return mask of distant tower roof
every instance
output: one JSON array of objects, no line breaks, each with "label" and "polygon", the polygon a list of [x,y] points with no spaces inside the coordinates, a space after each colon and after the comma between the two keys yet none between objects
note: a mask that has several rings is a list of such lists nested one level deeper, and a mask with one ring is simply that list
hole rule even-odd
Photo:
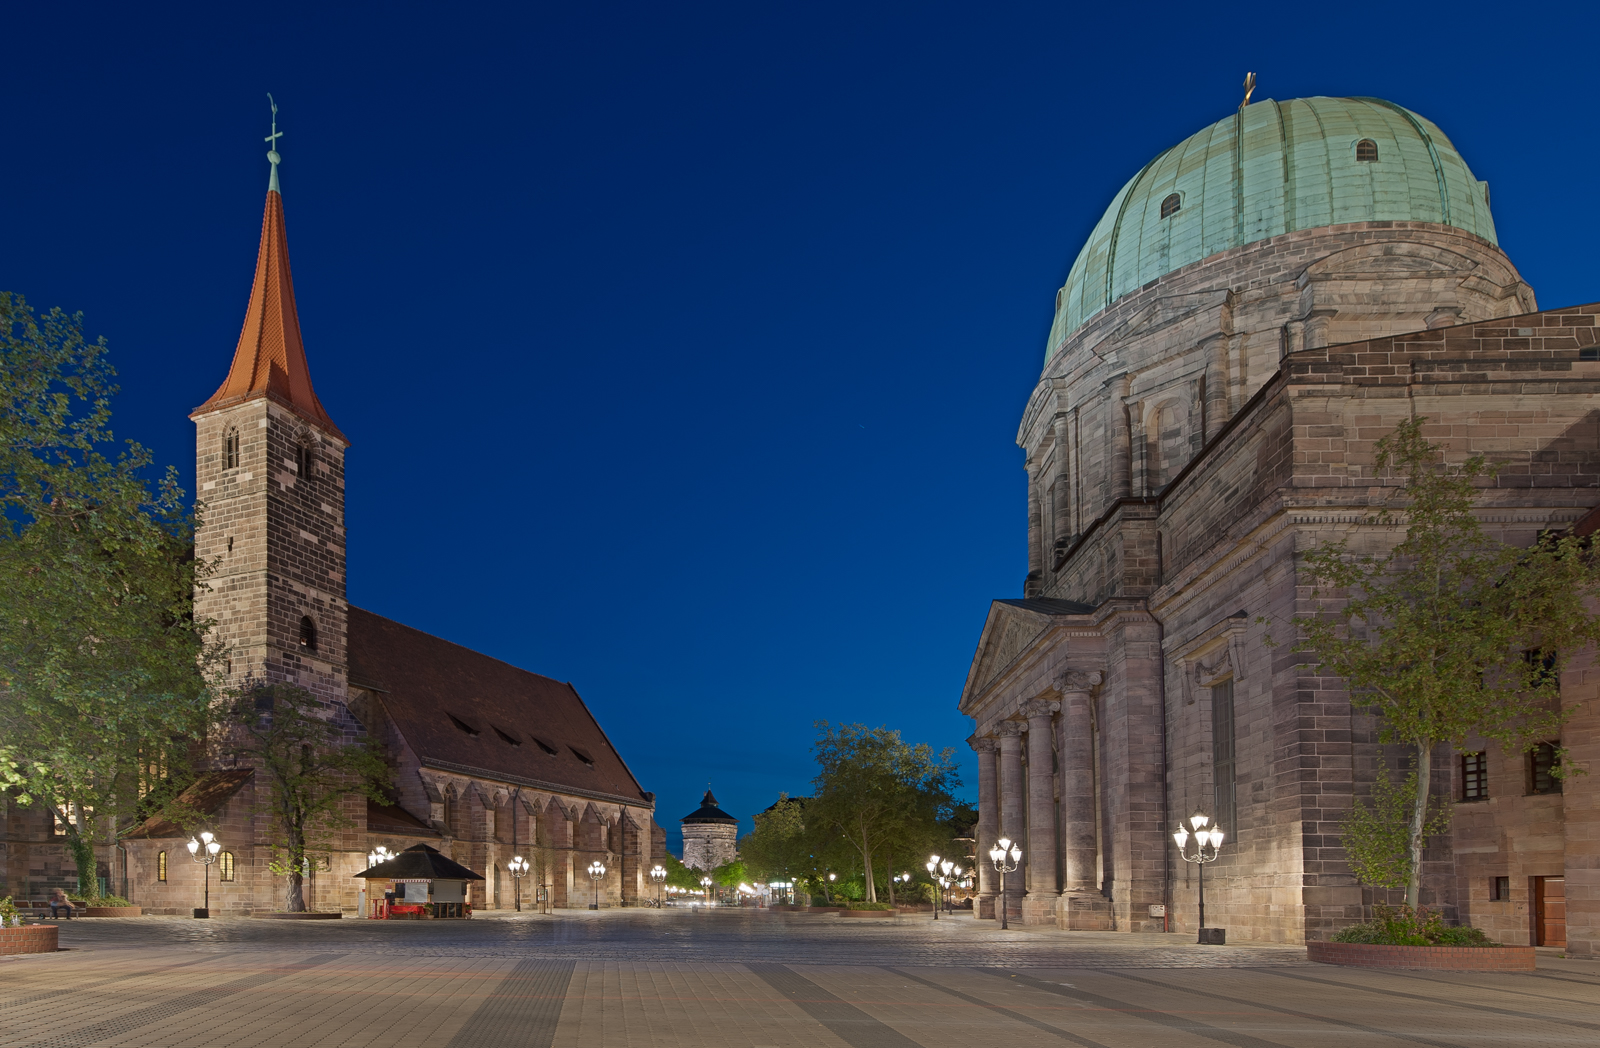
[{"label": "distant tower roof", "polygon": [[288,254],[283,205],[277,177],[278,156],[275,147],[267,154],[272,166],[255,275],[242,332],[227,378],[215,394],[193,412],[191,417],[260,397],[272,399],[347,445],[348,441],[334,424],[314,393],[299,327]]},{"label": "distant tower roof", "polygon": [[685,824],[710,823],[737,824],[738,820],[720,809],[717,801],[712,792],[708,789],[702,801],[702,806],[691,814],[683,818],[679,821]]}]

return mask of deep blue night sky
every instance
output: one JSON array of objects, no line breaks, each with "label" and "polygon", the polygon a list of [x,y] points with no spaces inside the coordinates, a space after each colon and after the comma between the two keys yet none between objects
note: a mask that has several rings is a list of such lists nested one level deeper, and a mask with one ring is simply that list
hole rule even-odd
[{"label": "deep blue night sky", "polygon": [[956,702],[991,598],[1021,594],[1026,480],[1013,436],[1040,366],[1055,290],[1111,196],[1156,152],[1233,111],[1246,69],[1258,72],[1257,97],[1381,95],[1436,120],[1492,190],[1500,240],[1546,307],[1598,300],[1595,79],[1586,49],[1598,25],[1593,7],[1536,4],[1120,5],[895,3],[592,3],[568,5],[12,5],[6,15],[4,163],[0,163],[0,288],[84,314],[89,332],[107,336],[123,380],[116,429],[193,474],[192,410],[224,377],[248,298],[266,183],[267,90],[279,101],[283,186],[300,316],[319,397],[354,445],[348,461],[349,600],[361,606],[578,686],[642,783],[672,837],[708,782],[743,822],[782,792],[808,790],[813,719],[887,724],[971,760]]}]

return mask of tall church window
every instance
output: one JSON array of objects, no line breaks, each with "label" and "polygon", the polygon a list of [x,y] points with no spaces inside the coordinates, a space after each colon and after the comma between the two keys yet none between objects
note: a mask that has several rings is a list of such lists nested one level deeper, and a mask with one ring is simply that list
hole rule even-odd
[{"label": "tall church window", "polygon": [[237,429],[230,429],[225,436],[224,448],[225,469],[236,469],[240,464],[240,438]]},{"label": "tall church window", "polygon": [[303,478],[308,478],[312,475],[313,465],[313,450],[307,443],[296,446],[296,475]]},{"label": "tall church window", "polygon": [[1238,840],[1236,789],[1236,733],[1234,703],[1234,682],[1230,678],[1211,687],[1213,746],[1214,824]]},{"label": "tall church window", "polygon": [[1172,193],[1162,200],[1160,211],[1160,217],[1164,219],[1168,218],[1177,213],[1181,208],[1181,200],[1180,195],[1176,193]]},{"label": "tall church window", "polygon": [[1362,139],[1356,143],[1356,158],[1357,162],[1374,163],[1379,161],[1377,143],[1369,139]]},{"label": "tall church window", "polygon": [[318,650],[316,625],[310,616],[303,616],[299,625],[299,639],[301,651],[314,652]]},{"label": "tall church window", "polygon": [[165,849],[157,852],[157,878],[158,882],[166,882],[168,878],[168,874],[167,861],[168,857]]}]

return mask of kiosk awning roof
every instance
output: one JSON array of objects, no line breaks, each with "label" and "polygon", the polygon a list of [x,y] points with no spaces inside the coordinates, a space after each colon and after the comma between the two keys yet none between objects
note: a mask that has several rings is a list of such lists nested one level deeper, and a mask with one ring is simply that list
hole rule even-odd
[{"label": "kiosk awning roof", "polygon": [[418,844],[404,850],[392,859],[378,864],[354,875],[359,878],[373,879],[419,880],[424,879],[480,880],[484,878],[425,844]]}]

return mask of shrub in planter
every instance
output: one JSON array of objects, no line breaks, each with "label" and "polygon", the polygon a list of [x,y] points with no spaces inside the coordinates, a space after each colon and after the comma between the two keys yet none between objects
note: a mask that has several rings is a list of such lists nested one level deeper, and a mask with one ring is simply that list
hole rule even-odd
[{"label": "shrub in planter", "polygon": [[883,902],[852,902],[848,904],[848,909],[856,911],[894,911],[895,907]]},{"label": "shrub in planter", "polygon": [[1421,907],[1414,911],[1405,906],[1393,907],[1378,904],[1373,920],[1340,930],[1332,938],[1333,942],[1378,945],[1413,946],[1496,947],[1503,945],[1488,938],[1481,930],[1470,927],[1446,927],[1440,914]]}]

